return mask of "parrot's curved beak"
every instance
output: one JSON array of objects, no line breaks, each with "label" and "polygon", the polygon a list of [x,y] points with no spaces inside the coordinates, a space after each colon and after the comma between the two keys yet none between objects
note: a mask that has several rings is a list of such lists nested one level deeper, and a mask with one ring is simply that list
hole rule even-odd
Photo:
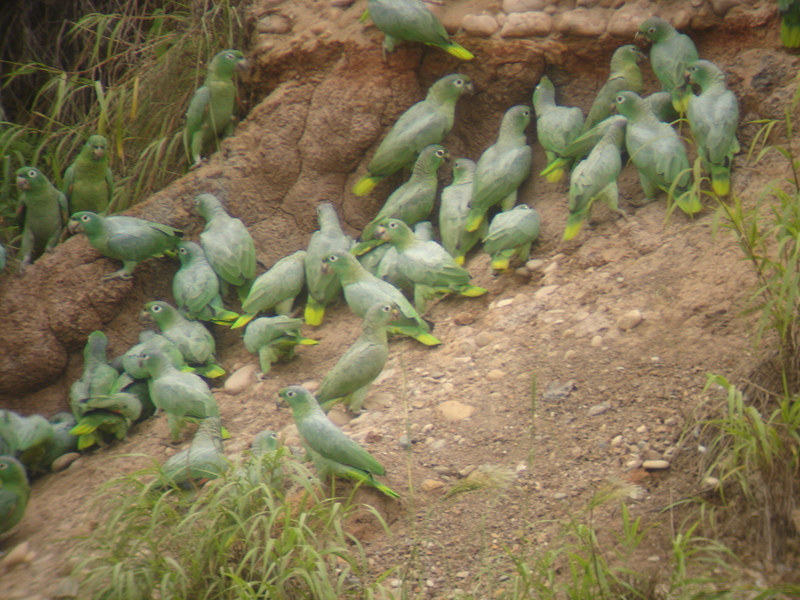
[{"label": "parrot's curved beak", "polygon": [[16,184],[19,190],[26,190],[30,189],[30,184],[28,180],[23,177],[17,177],[16,180]]},{"label": "parrot's curved beak", "polygon": [[388,241],[387,229],[386,228],[382,226],[378,226],[375,230],[375,237],[379,239],[384,241]]},{"label": "parrot's curved beak", "polygon": [[249,69],[250,65],[249,61],[246,59],[242,59],[236,63],[236,67],[235,68],[240,71],[245,71]]},{"label": "parrot's curved beak", "polygon": [[399,309],[395,307],[391,312],[392,320],[396,320],[400,319],[401,315]]},{"label": "parrot's curved beak", "polygon": [[99,147],[95,147],[91,152],[93,159],[98,161],[102,159],[105,155],[105,148]]},{"label": "parrot's curved beak", "polygon": [[473,82],[470,81],[467,85],[466,83],[465,89],[467,94],[474,94],[476,90],[475,86],[474,86]]},{"label": "parrot's curved beak", "polygon": [[324,261],[321,265],[321,272],[325,274],[328,274],[332,272],[332,270],[329,264],[325,262]]},{"label": "parrot's curved beak", "polygon": [[76,220],[72,219],[67,223],[67,228],[70,234],[73,235],[80,231],[81,231],[80,222]]}]

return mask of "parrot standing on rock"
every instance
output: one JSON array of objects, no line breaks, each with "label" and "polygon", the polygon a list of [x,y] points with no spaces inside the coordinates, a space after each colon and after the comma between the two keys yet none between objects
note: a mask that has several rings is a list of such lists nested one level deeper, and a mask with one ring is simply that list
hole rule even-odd
[{"label": "parrot standing on rock", "polygon": [[620,91],[632,91],[640,95],[643,89],[643,79],[639,64],[644,58],[644,54],[633,44],[629,44],[617,48],[612,56],[610,63],[610,75],[595,97],[583,126],[582,133],[587,131],[597,124],[610,116],[614,99]]},{"label": "parrot standing on rock", "polygon": [[76,212],[89,211],[105,215],[108,210],[112,200],[114,187],[113,175],[108,165],[107,140],[103,135],[91,135],[70,167],[65,171],[62,190],[67,198],[70,216]]},{"label": "parrot standing on rock", "polygon": [[674,183],[674,197],[677,204],[685,212],[691,215],[700,211],[702,206],[698,198],[688,190],[691,178],[691,173],[687,156],[680,138],[671,126],[658,120],[647,102],[634,93],[628,91],[619,93],[615,101],[617,109],[627,120],[625,139],[628,153],[639,172],[641,184],[646,198],[653,199],[659,189],[669,193]]},{"label": "parrot standing on rock", "polygon": [[209,263],[222,280],[234,286],[243,286],[255,277],[256,261],[256,254],[254,242],[242,220],[229,216],[220,200],[211,194],[199,194],[195,200],[195,209],[207,222],[204,230],[200,235],[200,242]]},{"label": "parrot standing on rock", "polygon": [[617,179],[623,166],[621,156],[625,137],[626,121],[623,117],[620,121],[615,121],[597,145],[593,148],[588,157],[577,165],[571,174],[568,207],[569,213],[563,238],[566,241],[573,239],[589,216],[592,205],[598,199],[607,201],[612,210],[618,211],[618,196]]},{"label": "parrot standing on rock", "polygon": [[234,113],[236,97],[236,88],[232,78],[236,70],[244,70],[249,66],[241,51],[229,49],[218,53],[212,59],[208,67],[207,74],[203,85],[195,91],[186,114],[186,123],[183,135],[184,145],[191,169],[201,165],[203,149],[212,144],[217,146],[220,140],[232,132],[234,124]]},{"label": "parrot standing on rock", "polygon": [[313,233],[310,239],[305,259],[305,278],[309,291],[304,315],[306,324],[316,326],[322,323],[326,306],[340,297],[341,285],[335,274],[322,272],[322,261],[333,252],[348,252],[352,246],[353,240],[343,232],[334,205],[327,202],[321,204],[316,207],[319,230]]},{"label": "parrot standing on rock", "polygon": [[247,324],[260,312],[274,308],[276,313],[287,316],[291,311],[295,299],[300,293],[305,283],[305,258],[307,254],[305,250],[299,250],[275,263],[269,270],[261,275],[253,282],[248,294],[242,303],[242,315],[232,324],[232,330]]},{"label": "parrot standing on rock", "polygon": [[529,256],[532,243],[538,238],[540,230],[540,218],[537,211],[525,204],[521,204],[508,211],[498,213],[493,219],[483,240],[484,244],[483,250],[491,256],[491,269],[498,271],[503,271],[509,268],[511,258],[516,255],[522,263],[527,262]]},{"label": "parrot standing on rock", "polygon": [[376,231],[378,237],[392,244],[398,251],[398,271],[414,284],[415,309],[421,314],[425,312],[429,299],[446,294],[452,291],[468,297],[476,297],[486,293],[486,289],[468,284],[471,276],[467,270],[457,264],[451,255],[440,245],[434,241],[425,241],[418,239],[403,221],[396,219],[383,219]]},{"label": "parrot standing on rock", "polygon": [[652,70],[661,83],[664,90],[670,92],[675,110],[682,115],[686,112],[691,91],[686,82],[684,74],[688,65],[698,60],[699,56],[694,43],[687,35],[678,33],[672,25],[658,17],[652,16],[641,23],[636,36],[642,35],[652,43],[650,50],[650,59]]},{"label": "parrot standing on rock", "polygon": [[220,293],[218,276],[209,263],[201,246],[194,242],[182,241],[177,245],[177,253],[182,267],[175,273],[172,284],[173,294],[178,307],[188,318],[215,322],[223,324],[237,319],[239,314],[227,310],[223,307]]},{"label": "parrot standing on rock", "polygon": [[476,231],[483,221],[486,213],[494,204],[501,203],[502,210],[509,210],[516,204],[518,188],[529,175],[532,162],[532,149],[527,143],[525,131],[531,120],[531,110],[528,106],[520,105],[509,109],[503,117],[496,143],[484,151],[477,163],[473,178],[472,196],[466,227],[467,232]]},{"label": "parrot standing on rock", "polygon": [[175,344],[183,356],[185,362],[190,365],[203,365],[195,368],[196,372],[208,378],[215,378],[225,374],[225,370],[220,366],[214,363],[216,347],[214,337],[201,322],[188,320],[174,307],[163,301],[146,303],[141,314],[142,318],[156,323],[163,336]]},{"label": "parrot standing on rock", "polygon": [[379,302],[370,307],[364,318],[361,335],[345,352],[330,371],[324,377],[316,394],[316,398],[325,412],[340,402],[344,402],[352,413],[356,414],[360,412],[369,389],[373,382],[382,372],[389,355],[386,327],[390,321],[399,317],[399,312],[395,304]]},{"label": "parrot standing on rock", "polygon": [[152,257],[158,256],[175,247],[181,240],[182,232],[166,225],[132,217],[118,216],[104,217],[92,212],[84,211],[73,214],[68,226],[72,233],[82,231],[91,245],[103,255],[123,262],[123,268],[102,279],[131,279],[133,271],[138,263]]},{"label": "parrot standing on rock", "polygon": [[17,460],[10,456],[0,456],[0,534],[7,532],[21,521],[25,513],[30,494],[30,488],[24,466]]},{"label": "parrot standing on rock", "polygon": [[384,205],[373,219],[364,229],[360,237],[362,242],[374,240],[374,231],[379,221],[387,217],[400,219],[411,226],[428,218],[433,209],[438,185],[437,173],[439,168],[449,155],[446,149],[440,145],[430,145],[423,149],[416,162],[410,179],[395,190],[387,199]]},{"label": "parrot standing on rock", "polygon": [[162,467],[165,479],[172,485],[182,490],[196,490],[210,480],[221,477],[229,469],[230,465],[224,454],[221,430],[221,425],[219,417],[208,417],[202,419],[194,435],[189,447],[168,458],[164,463]]},{"label": "parrot standing on rock", "polygon": [[730,192],[730,173],[733,157],[740,149],[736,134],[739,121],[739,110],[736,96],[726,88],[723,73],[717,66],[707,60],[699,60],[690,64],[687,70],[690,83],[698,85],[701,91],[699,95],[692,95],[689,99],[687,116],[697,147],[697,151],[703,161],[704,169],[710,173],[712,188],[720,196],[727,196]]},{"label": "parrot standing on rock", "polygon": [[427,8],[422,0],[367,0],[367,10],[361,18],[362,23],[369,16],[375,25],[385,36],[383,44],[384,53],[393,51],[399,40],[422,43],[441,48],[450,54],[462,60],[470,60],[475,57],[471,52],[451,40],[440,20]]},{"label": "parrot standing on rock", "polygon": [[463,94],[472,92],[474,88],[470,78],[459,73],[442,77],[429,88],[426,98],[410,107],[396,122],[379,145],[368,166],[368,174],[361,178],[353,187],[353,192],[359,197],[371,191],[380,180],[405,167],[412,167],[418,155],[425,147],[436,144],[440,144],[453,127],[456,103]]},{"label": "parrot standing on rock", "polygon": [[466,158],[459,158],[453,162],[453,180],[451,185],[446,187],[442,190],[439,216],[439,227],[443,246],[453,257],[458,265],[464,265],[466,253],[484,236],[487,229],[486,220],[476,232],[466,232],[466,224],[469,206],[472,196],[472,184],[476,163]]},{"label": "parrot standing on rock", "polygon": [[66,198],[38,169],[28,166],[16,170],[16,184],[20,194],[17,218],[22,224],[22,240],[18,255],[21,259],[19,269],[20,274],[36,258],[46,251],[52,250],[58,243],[64,226],[68,218],[68,206]]},{"label": "parrot standing on rock", "polygon": [[328,417],[308,390],[301,386],[290,386],[280,390],[279,395],[292,408],[294,420],[305,446],[314,461],[315,455],[321,457],[318,467],[323,466],[323,473],[317,473],[321,478],[331,475],[352,479],[374,487],[393,498],[400,497],[397,493],[375,480],[374,476],[385,475],[385,469],[376,459],[357,443],[345,435]]},{"label": "parrot standing on rock", "polygon": [[[533,103],[537,117],[536,124],[536,131],[539,142],[545,150],[548,166],[561,158],[561,152],[581,133],[584,123],[583,113],[580,108],[559,106],[555,103],[555,87],[547,76],[543,75],[533,93]],[[566,165],[549,171],[545,179],[552,184],[562,180]]]},{"label": "parrot standing on rock", "polygon": [[300,329],[304,320],[281,315],[273,317],[264,317],[256,319],[248,323],[243,339],[244,345],[249,352],[258,354],[262,373],[266,375],[271,369],[271,365],[282,358],[293,359],[296,345],[318,345],[318,341],[302,336]]},{"label": "parrot standing on rock", "polygon": [[392,303],[397,306],[401,317],[389,323],[389,332],[407,335],[426,345],[437,345],[441,343],[430,331],[428,323],[422,319],[400,290],[391,284],[376,277],[367,271],[352,254],[346,252],[334,253],[325,259],[323,268],[332,270],[340,279],[347,304],[356,315],[364,317],[371,306],[379,302],[388,304]]}]

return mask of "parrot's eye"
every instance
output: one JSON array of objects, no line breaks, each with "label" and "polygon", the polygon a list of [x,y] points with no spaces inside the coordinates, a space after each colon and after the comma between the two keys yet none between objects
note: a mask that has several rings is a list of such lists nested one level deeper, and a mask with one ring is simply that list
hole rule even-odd
[{"label": "parrot's eye", "polygon": [[35,178],[37,174],[36,170],[31,169],[31,170],[28,171],[27,176],[31,178]]},{"label": "parrot's eye", "polygon": [[290,390],[286,392],[286,397],[292,398],[295,397],[296,393],[295,392]]},{"label": "parrot's eye", "polygon": [[232,53],[228,53],[226,56],[227,58],[232,60],[235,59],[235,55]]},{"label": "parrot's eye", "polygon": [[83,215],[81,218],[81,220],[85,222],[89,222],[91,219],[92,218],[88,215]]},{"label": "parrot's eye", "polygon": [[388,225],[388,227],[392,229],[396,229],[398,225],[396,222],[390,222]]},{"label": "parrot's eye", "polygon": [[328,262],[336,262],[338,259],[338,257],[334,255],[332,255],[328,257]]},{"label": "parrot's eye", "polygon": [[160,312],[162,309],[162,307],[157,305],[151,308],[151,312],[156,313]]},{"label": "parrot's eye", "polygon": [[445,154],[446,153],[442,150],[438,150],[436,153],[437,156],[439,157],[443,157]]},{"label": "parrot's eye", "polygon": [[460,86],[464,85],[464,81],[461,79],[459,79],[455,81],[455,85]]},{"label": "parrot's eye", "polygon": [[651,33],[649,34],[655,33],[656,29],[655,27],[650,27],[652,28],[648,29],[648,33]]},{"label": "parrot's eye", "polygon": [[183,254],[187,254],[187,250],[184,248],[180,248],[179,251],[179,253]]},{"label": "parrot's eye", "polygon": [[383,312],[390,312],[391,310],[391,306],[387,305],[382,308]]},{"label": "parrot's eye", "polygon": [[620,96],[617,96],[616,101],[618,103],[622,103],[624,101],[624,97]]},{"label": "parrot's eye", "polygon": [[0,470],[6,470],[8,468],[8,464],[6,463],[0,463]]},{"label": "parrot's eye", "polygon": [[523,111],[523,115],[525,116],[529,116],[530,115],[530,111],[526,109],[526,110]]}]

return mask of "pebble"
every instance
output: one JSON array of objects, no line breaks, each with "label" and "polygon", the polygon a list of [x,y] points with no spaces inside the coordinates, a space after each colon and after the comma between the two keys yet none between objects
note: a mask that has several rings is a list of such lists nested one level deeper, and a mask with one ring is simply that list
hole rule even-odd
[{"label": "pebble", "polygon": [[431,449],[437,451],[443,449],[447,444],[446,440],[442,439],[438,439],[431,444]]},{"label": "pebble", "polygon": [[599,335],[596,335],[592,337],[591,342],[590,342],[592,347],[601,347],[603,343],[603,337]]},{"label": "pebble", "polygon": [[31,562],[36,556],[35,552],[31,551],[29,543],[25,541],[19,544],[6,554],[4,558],[0,562],[0,566],[6,569],[11,569],[20,564]]},{"label": "pebble", "polygon": [[606,20],[602,11],[593,9],[576,9],[578,10],[569,11],[562,13],[557,20],[555,25],[558,31],[563,34],[584,37],[598,37],[603,34],[606,28]]},{"label": "pebble", "polygon": [[645,462],[652,461],[658,461],[662,460],[662,455],[655,450],[649,449],[643,453],[643,457]]},{"label": "pebble", "polygon": [[640,7],[634,4],[627,4],[622,8],[614,12],[609,20],[607,28],[609,34],[613,36],[629,39],[634,37],[638,30],[639,25],[650,16],[650,10]]},{"label": "pebble", "polygon": [[541,259],[531,259],[525,263],[525,267],[528,271],[533,272],[541,269],[545,261]]},{"label": "pebble", "polygon": [[569,360],[573,359],[576,355],[576,354],[575,350],[571,349],[570,349],[565,352],[564,356],[564,360]]},{"label": "pebble", "polygon": [[330,410],[327,414],[329,419],[335,424],[340,427],[347,425],[351,421],[350,417],[346,411],[341,408],[337,406]]},{"label": "pebble", "polygon": [[501,308],[512,305],[514,303],[514,299],[512,298],[506,298],[501,300],[497,301],[494,307],[497,308]]},{"label": "pebble", "polygon": [[642,467],[647,470],[662,470],[670,468],[670,464],[668,461],[661,459],[663,460],[646,460],[642,462]]},{"label": "pebble", "polygon": [[608,402],[603,402],[593,406],[589,408],[587,412],[589,416],[597,416],[602,414],[606,412],[611,408],[611,404]]},{"label": "pebble", "polygon": [[62,471],[68,467],[82,455],[77,452],[71,452],[63,455],[59,457],[54,460],[51,466],[51,470],[54,472]]},{"label": "pebble", "polygon": [[470,575],[470,571],[461,571],[456,573],[456,577],[458,578],[465,579],[469,577]]},{"label": "pebble", "polygon": [[637,426],[636,432],[639,433],[645,433],[649,430],[648,429],[646,425],[642,425],[638,427]]},{"label": "pebble", "polygon": [[540,288],[535,291],[534,295],[534,299],[541,299],[546,297],[552,294],[558,289],[559,285],[548,285]]},{"label": "pebble", "polygon": [[398,443],[405,449],[407,449],[411,447],[411,440],[408,434],[404,434],[398,439]]},{"label": "pebble", "polygon": [[567,498],[567,494],[562,492],[557,492],[553,494],[553,498],[557,500],[562,500]]},{"label": "pebble", "polygon": [[547,5],[547,0],[503,0],[502,9],[506,14],[534,11],[542,11]]},{"label": "pebble", "polygon": [[348,7],[353,4],[354,0],[331,0],[331,5],[335,7]]},{"label": "pebble", "polygon": [[546,12],[524,12],[509,14],[507,19],[500,33],[504,38],[543,37],[548,36],[551,32],[553,28],[553,19]]},{"label": "pebble", "polygon": [[490,15],[482,14],[483,15],[468,14],[463,17],[461,24],[465,32],[470,35],[478,37],[489,37],[499,30],[500,27],[496,19]]},{"label": "pebble", "polygon": [[438,415],[445,420],[453,422],[466,419],[472,416],[476,409],[473,406],[467,405],[456,400],[449,400],[438,405],[435,409]]},{"label": "pebble", "polygon": [[624,442],[624,439],[622,435],[618,435],[612,439],[611,444],[613,447],[617,447],[621,446]]},{"label": "pebble", "polygon": [[506,378],[507,374],[503,371],[498,369],[493,369],[486,374],[486,379],[492,381],[498,381]]},{"label": "pebble", "polygon": [[291,22],[285,17],[280,15],[274,14],[261,19],[257,24],[256,28],[259,33],[278,34],[285,34],[291,31]]},{"label": "pebble", "polygon": [[491,332],[484,330],[479,333],[475,338],[475,343],[480,347],[486,346],[494,341],[495,337]]},{"label": "pebble", "polygon": [[443,482],[433,479],[426,479],[420,484],[420,488],[424,491],[431,491],[442,488],[445,484]]},{"label": "pebble", "polygon": [[635,309],[625,313],[623,316],[618,319],[617,326],[620,330],[625,331],[635,328],[642,320],[642,315],[640,311]]},{"label": "pebble", "polygon": [[237,370],[231,375],[226,380],[223,387],[226,393],[230,395],[237,395],[246,390],[248,387],[256,382],[255,375],[259,366],[251,363],[244,366]]}]

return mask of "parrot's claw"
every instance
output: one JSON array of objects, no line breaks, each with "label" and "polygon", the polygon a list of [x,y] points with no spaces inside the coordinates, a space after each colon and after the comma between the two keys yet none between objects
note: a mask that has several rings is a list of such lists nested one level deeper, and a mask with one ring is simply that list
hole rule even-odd
[{"label": "parrot's claw", "polygon": [[117,271],[113,273],[102,278],[102,280],[111,280],[118,279],[126,281],[132,279],[133,275],[129,273]]}]

